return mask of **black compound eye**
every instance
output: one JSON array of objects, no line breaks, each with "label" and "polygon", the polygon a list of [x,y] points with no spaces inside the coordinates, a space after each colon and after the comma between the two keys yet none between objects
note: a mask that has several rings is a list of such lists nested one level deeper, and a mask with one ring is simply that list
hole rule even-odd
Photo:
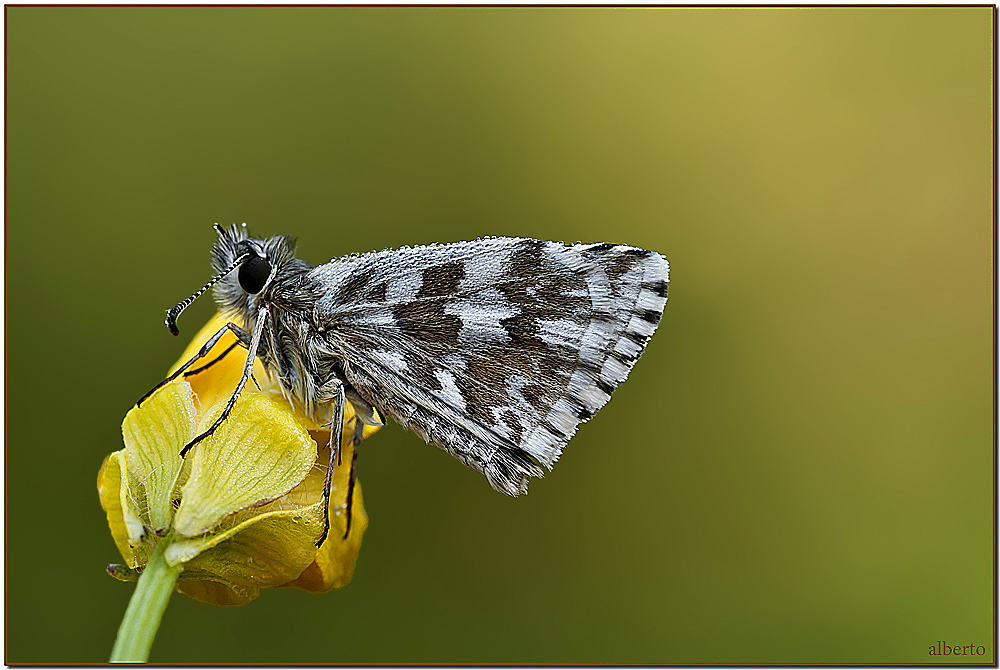
[{"label": "black compound eye", "polygon": [[238,274],[238,280],[243,290],[249,294],[257,294],[262,290],[271,272],[272,266],[266,259],[255,255],[241,265]]}]

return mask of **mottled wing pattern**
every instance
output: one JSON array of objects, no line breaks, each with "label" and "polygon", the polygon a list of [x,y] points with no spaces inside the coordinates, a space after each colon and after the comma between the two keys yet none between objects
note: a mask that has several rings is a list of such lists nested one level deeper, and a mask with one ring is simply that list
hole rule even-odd
[{"label": "mottled wing pattern", "polygon": [[601,408],[628,374],[655,329],[667,298],[668,263],[660,254],[631,247],[607,244],[569,245],[518,238],[488,238],[472,242],[388,250],[333,262],[311,270],[309,278],[330,289],[316,303],[314,319],[325,327],[324,348],[341,361],[347,380],[380,411],[485,474],[495,489],[512,495],[527,492],[527,476],[540,476],[551,467],[578,426]]}]

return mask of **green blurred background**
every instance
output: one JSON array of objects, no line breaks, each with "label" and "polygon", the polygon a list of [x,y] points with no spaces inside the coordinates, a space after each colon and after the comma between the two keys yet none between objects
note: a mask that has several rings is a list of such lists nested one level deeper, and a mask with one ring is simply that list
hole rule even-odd
[{"label": "green blurred background", "polygon": [[316,264],[352,251],[498,235],[626,243],[663,252],[673,265],[670,298],[659,332],[615,399],[574,438],[554,472],[516,501],[493,492],[482,476],[393,424],[369,441],[359,466],[371,522],[352,584],[322,596],[272,589],[245,607],[221,609],[174,595],[153,650],[153,662],[560,662],[933,662],[931,644],[983,645],[992,663],[992,8],[542,8],[45,8],[7,7],[7,663],[105,661],[133,587],[107,577],[103,565],[119,559],[97,500],[95,477],[104,455],[121,447],[120,422],[132,403],[162,376],[214,308],[202,298],[181,319],[182,337],[174,340],[163,326],[164,311],[207,281],[213,222],[248,222],[253,233],[298,235],[301,256]]}]

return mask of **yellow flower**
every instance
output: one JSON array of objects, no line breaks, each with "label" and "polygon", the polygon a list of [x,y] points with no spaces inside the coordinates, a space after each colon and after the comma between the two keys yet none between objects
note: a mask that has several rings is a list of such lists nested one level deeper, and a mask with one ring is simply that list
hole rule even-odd
[{"label": "yellow flower", "polygon": [[[341,465],[335,469],[330,502],[330,534],[319,549],[315,545],[323,531],[323,490],[330,432],[294,409],[256,361],[253,380],[247,384],[227,420],[182,459],[180,449],[217,419],[241,376],[246,350],[239,347],[207,370],[167,385],[127,413],[122,427],[125,448],[107,456],[98,476],[98,491],[114,540],[127,566],[109,565],[109,574],[125,581],[135,581],[158,542],[166,542],[166,563],[183,568],[176,589],[196,599],[219,605],[241,605],[257,597],[260,588],[291,586],[318,593],[350,582],[367,522],[359,483],[355,482],[350,531],[346,539],[346,501],[353,453],[354,413],[349,404],[345,409]],[[217,314],[194,339],[174,368],[192,357],[227,320]],[[192,370],[221,354],[236,338],[227,334]],[[365,437],[378,428],[365,426]]]}]

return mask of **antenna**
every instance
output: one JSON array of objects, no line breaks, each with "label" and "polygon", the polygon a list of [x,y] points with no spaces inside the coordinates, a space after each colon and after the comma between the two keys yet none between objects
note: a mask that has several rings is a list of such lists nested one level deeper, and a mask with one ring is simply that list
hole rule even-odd
[{"label": "antenna", "polygon": [[238,257],[230,266],[212,279],[194,294],[176,305],[167,312],[167,316],[165,322],[172,335],[178,335],[179,331],[176,324],[177,317],[196,299],[253,254],[248,252]]}]

